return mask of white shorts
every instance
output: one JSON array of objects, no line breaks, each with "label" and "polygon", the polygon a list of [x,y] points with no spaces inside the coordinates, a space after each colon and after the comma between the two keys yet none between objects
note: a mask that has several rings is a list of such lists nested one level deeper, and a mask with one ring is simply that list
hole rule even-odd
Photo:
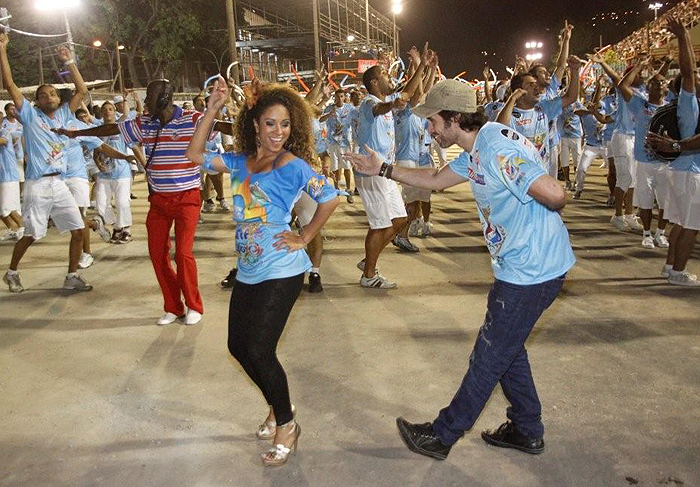
[{"label": "white shorts", "polygon": [[330,170],[334,172],[340,169],[351,169],[351,163],[343,159],[343,155],[351,151],[349,148],[343,147],[337,144],[328,144],[328,153],[331,159]]},{"label": "white shorts", "polygon": [[0,183],[0,216],[5,217],[9,216],[12,211],[19,212],[21,208],[20,199],[19,181],[13,181],[11,182],[4,182]]},{"label": "white shorts", "polygon": [[[418,201],[429,202],[432,191],[428,189],[420,188],[401,183],[405,204],[409,204]],[[411,168],[419,168],[417,161],[405,160],[397,160],[396,164],[402,167]]]},{"label": "white shorts", "polygon": [[90,186],[88,180],[81,178],[67,178],[65,181],[79,208],[88,208],[90,205]]},{"label": "white shorts", "polygon": [[635,188],[636,178],[636,161],[633,154],[634,150],[634,136],[614,132],[612,140],[612,144],[614,161],[616,172],[616,187],[626,191],[631,188]]},{"label": "white shorts", "polygon": [[605,159],[614,158],[612,146],[612,141],[606,141],[602,143],[605,150]]},{"label": "white shorts", "polygon": [[50,217],[58,230],[62,233],[84,228],[83,219],[74,198],[65,182],[58,175],[26,181],[24,187],[23,220],[25,227],[25,235],[30,236],[37,240],[46,235],[48,221]]},{"label": "white shorts", "polygon": [[669,185],[668,186],[666,201],[664,208],[664,217],[673,223],[678,224],[686,229],[700,230],[700,174],[687,171],[681,171],[667,170],[667,176]]},{"label": "white shorts", "polygon": [[572,164],[572,160],[574,165],[578,166],[581,156],[582,146],[580,138],[561,138],[561,163],[562,167],[570,167]]},{"label": "white shorts", "polygon": [[393,225],[392,220],[407,217],[401,193],[395,181],[379,176],[356,176],[356,186],[362,199],[371,229],[379,229],[388,228]]},{"label": "white shorts", "polygon": [[655,199],[657,200],[660,209],[664,211],[667,198],[668,179],[667,175],[668,169],[668,165],[663,163],[648,163],[637,161],[637,174],[635,191],[633,197],[633,205],[646,210],[653,209]]},{"label": "white shorts", "polygon": [[301,227],[304,227],[308,225],[312,219],[318,206],[317,202],[312,199],[306,192],[302,191],[300,199],[294,204],[294,210],[299,220]]},{"label": "white shorts", "polygon": [[[131,200],[130,196],[131,184],[131,178],[115,179],[110,179],[98,177],[95,189],[95,194],[96,210],[106,223],[115,226],[115,228],[121,229],[132,226]],[[117,211],[116,216],[112,206],[112,199],[113,195]]]}]

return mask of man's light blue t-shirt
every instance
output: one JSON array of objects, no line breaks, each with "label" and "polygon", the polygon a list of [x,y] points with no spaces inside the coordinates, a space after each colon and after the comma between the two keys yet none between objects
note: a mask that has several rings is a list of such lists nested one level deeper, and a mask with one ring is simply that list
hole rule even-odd
[{"label": "man's light blue t-shirt", "polygon": [[561,134],[562,138],[575,139],[581,139],[583,135],[583,130],[579,116],[575,114],[575,111],[580,110],[585,110],[585,107],[578,101],[577,101],[563,108],[562,115],[558,118],[561,122]]},{"label": "man's light blue t-shirt", "polygon": [[[695,93],[691,93],[681,89],[678,100],[677,115],[681,138],[683,139],[694,136],[698,123],[699,111],[698,102]],[[700,173],[700,153],[694,153],[680,156],[669,164],[669,170],[686,171]]]},{"label": "man's light blue t-shirt", "polygon": [[419,159],[423,142],[424,128],[424,120],[413,113],[408,104],[404,109],[395,111],[394,115],[396,143],[396,160],[407,160],[417,162]]},{"label": "man's light blue t-shirt", "polygon": [[9,119],[5,118],[0,126],[2,128],[8,130],[12,137],[12,142],[15,155],[18,160],[24,160],[24,151],[22,143],[23,127],[19,120],[16,119],[14,122],[10,122]]},{"label": "man's light blue t-shirt", "polygon": [[602,126],[596,118],[592,114],[588,114],[581,117],[581,121],[584,133],[586,146],[598,147],[602,145]]},{"label": "man's light blue t-shirt", "polygon": [[[102,145],[102,141],[99,137],[84,136],[69,139],[67,146],[65,155],[66,159],[66,171],[64,176],[66,179],[73,178],[77,178],[88,179],[86,164],[87,164],[85,151],[90,153]],[[64,128],[71,130],[81,130],[90,128],[91,127],[76,118],[72,118]]]},{"label": "man's light blue t-shirt", "polygon": [[[374,95],[370,94],[364,99],[359,108],[359,118],[358,135],[359,153],[366,154],[365,144],[380,156],[385,163],[393,164],[395,160],[395,131],[393,114],[391,110],[384,114],[375,117],[373,109],[378,103],[385,103]],[[365,176],[363,173],[355,172],[356,175]]]},{"label": "man's light blue t-shirt", "polygon": [[[123,159],[106,158],[104,161],[105,171],[100,171],[97,176],[102,179],[108,179],[112,180],[123,179],[131,179],[131,165],[127,160]],[[122,135],[112,135],[114,136],[103,137],[102,141],[114,149],[126,155],[133,155],[133,152],[128,144],[127,144]]]},{"label": "man's light blue t-shirt", "polygon": [[504,105],[504,103],[500,101],[494,101],[487,103],[484,107],[484,114],[489,121],[495,121],[499,114],[501,109]]},{"label": "man's light blue t-shirt", "polygon": [[527,192],[534,181],[547,174],[542,166],[538,151],[530,141],[506,126],[496,123],[488,123],[479,130],[471,153],[464,152],[455,160],[450,163],[451,170],[469,181],[473,192],[496,279],[520,285],[538,284],[562,276],[575,264],[575,258],[570,244],[568,232],[559,214],[536,201]]},{"label": "man's light blue t-shirt", "polygon": [[327,138],[329,144],[336,144],[343,148],[350,148],[350,134],[355,107],[349,103],[345,103],[340,107],[333,105],[334,110],[327,121]]},{"label": "man's light blue t-shirt", "polygon": [[25,98],[17,114],[23,124],[26,149],[26,167],[25,178],[31,180],[40,179],[44,174],[65,173],[66,165],[65,152],[70,138],[52,132],[51,129],[63,128],[74,116],[67,103],[60,106],[54,113],[52,118],[48,116],[37,107],[33,107]]},{"label": "man's light blue t-shirt", "polygon": [[0,145],[0,182],[2,183],[19,181],[19,177],[17,161],[12,141],[12,131],[5,128],[0,128],[0,138],[6,139],[7,143],[3,145]]},{"label": "man's light blue t-shirt", "polygon": [[550,121],[561,115],[562,111],[562,98],[558,97],[553,99],[542,98],[533,109],[524,110],[514,107],[510,122],[510,126],[519,133],[523,135],[534,144],[541,157],[544,164],[549,162],[550,144],[549,136],[550,128],[549,129]]},{"label": "man's light blue t-shirt", "polygon": [[248,173],[245,154],[207,152],[205,156],[205,167],[214,157],[219,157],[230,171],[231,185],[233,197],[233,220],[237,223],[235,233],[235,243],[238,256],[238,269],[236,280],[248,284],[254,284],[267,280],[295,276],[311,269],[311,262],[305,250],[301,249],[289,252],[285,249],[276,249],[273,245],[278,239],[275,235],[290,230],[291,213],[303,190],[318,203],[324,203],[337,197],[337,192],[332,184],[323,176],[315,172],[306,161],[296,158],[280,167],[264,173]]},{"label": "man's light blue t-shirt", "polygon": [[617,115],[617,97],[614,95],[607,95],[601,99],[601,108],[600,113],[606,116],[610,116],[613,119],[613,123],[605,124],[602,135],[603,142],[607,142],[611,141],[613,133],[615,129],[615,122]]},{"label": "man's light blue t-shirt", "polygon": [[651,163],[662,163],[655,156],[653,152],[647,150],[645,146],[646,135],[647,135],[652,118],[660,106],[649,102],[647,98],[642,96],[638,93],[634,93],[628,105],[629,110],[633,115],[635,123],[634,156],[638,162]]},{"label": "man's light blue t-shirt", "polygon": [[[625,100],[620,90],[616,88],[617,104],[617,115],[615,121],[615,132],[621,133],[627,135],[634,135],[635,128],[634,124],[633,115],[630,110],[628,104]],[[632,91],[642,96],[644,96],[640,90],[636,90],[632,87]]]}]

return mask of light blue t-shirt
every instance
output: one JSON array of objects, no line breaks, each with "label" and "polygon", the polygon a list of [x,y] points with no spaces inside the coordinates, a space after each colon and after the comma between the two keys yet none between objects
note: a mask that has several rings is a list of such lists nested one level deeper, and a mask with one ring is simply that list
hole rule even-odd
[{"label": "light blue t-shirt", "polygon": [[678,99],[678,95],[677,95],[673,92],[670,90],[668,90],[665,99],[665,103],[667,104],[672,103],[672,102],[677,100]]},{"label": "light blue t-shirt", "polygon": [[326,122],[320,122],[319,118],[313,117],[311,123],[312,121],[312,128],[313,134],[315,141],[315,149],[317,154],[321,154],[327,152],[327,126]]},{"label": "light blue t-shirt", "polygon": [[588,114],[581,117],[580,116],[585,138],[585,143],[587,146],[598,147],[602,145],[602,125],[592,114]]},{"label": "light blue t-shirt", "polygon": [[504,104],[503,102],[499,101],[494,101],[487,103],[484,107],[484,114],[489,121],[495,121],[497,118],[500,111]]},{"label": "light blue t-shirt", "polygon": [[479,130],[471,153],[464,152],[450,164],[451,171],[469,180],[473,192],[488,249],[495,278],[518,285],[529,285],[541,283],[559,277],[568,271],[576,261],[570,244],[568,232],[559,214],[536,201],[527,193],[533,181],[548,174],[542,167],[538,151],[531,142],[504,125],[496,123],[488,123]]},{"label": "light blue t-shirt", "polygon": [[351,128],[352,140],[356,147],[357,145],[359,133],[359,106],[353,106],[351,113]]},{"label": "light blue t-shirt", "polygon": [[555,74],[552,74],[550,78],[550,83],[545,89],[543,96],[546,99],[553,99],[559,97],[559,91],[561,87],[561,83]]},{"label": "light blue t-shirt", "polygon": [[661,105],[652,104],[644,97],[637,93],[634,93],[628,105],[628,109],[632,113],[635,123],[634,156],[638,162],[651,163],[662,163],[655,156],[653,152],[647,150],[645,146],[645,141],[652,118]]},{"label": "light blue t-shirt", "polygon": [[418,164],[419,167],[434,167],[434,162],[430,153],[431,146],[433,141],[433,139],[429,132],[429,123],[427,119],[422,119],[422,129],[423,131],[422,142],[419,155]]},{"label": "light blue t-shirt", "polygon": [[209,151],[222,153],[225,152],[223,146],[223,140],[221,132],[214,132],[210,138],[206,141],[205,146],[205,150]]},{"label": "light blue t-shirt", "polygon": [[19,177],[17,161],[12,141],[12,132],[5,128],[0,128],[0,138],[6,139],[7,143],[3,145],[0,145],[0,183],[19,181]]},{"label": "light blue t-shirt", "polygon": [[561,122],[561,134],[562,138],[573,139],[581,139],[583,135],[583,130],[579,116],[575,114],[575,111],[580,110],[585,110],[585,107],[578,101],[577,101],[563,108],[562,115],[558,118]]},{"label": "light blue t-shirt", "polygon": [[[123,159],[106,158],[104,161],[105,171],[100,171],[97,176],[102,179],[108,179],[112,180],[123,179],[131,179],[131,165],[127,160]],[[104,143],[125,155],[133,155],[133,152],[121,134],[101,138]]]},{"label": "light blue t-shirt", "polygon": [[352,119],[355,108],[351,103],[346,103],[339,107],[334,107],[335,109],[327,120],[327,136],[329,144],[336,144],[344,148],[350,148],[350,133],[352,125]]},{"label": "light blue t-shirt", "polygon": [[[610,116],[614,121],[617,116],[617,97],[614,95],[607,95],[601,99],[601,108],[600,113],[606,116]],[[607,142],[611,141],[612,137],[615,127],[615,122],[604,125],[602,137],[603,137],[603,142]]]},{"label": "light blue t-shirt", "polygon": [[[370,94],[364,99],[359,108],[359,119],[358,136],[359,152],[362,154],[367,154],[365,147],[367,144],[372,150],[377,152],[384,162],[389,164],[393,164],[395,160],[395,131],[393,114],[391,110],[384,114],[374,117],[373,109],[378,103],[385,103],[374,95]],[[356,171],[355,174],[359,176],[367,176]]]},{"label": "light blue t-shirt", "polygon": [[65,173],[66,165],[65,153],[69,138],[52,132],[51,129],[63,128],[74,116],[67,103],[60,106],[54,113],[52,118],[43,113],[39,108],[33,107],[29,101],[24,99],[21,108],[17,113],[23,125],[26,148],[26,167],[25,178],[29,180],[40,179],[44,174]]},{"label": "light blue t-shirt", "polygon": [[24,160],[24,149],[22,143],[23,127],[19,120],[16,119],[14,122],[10,122],[9,119],[5,118],[0,126],[3,129],[8,130],[12,137],[12,142],[15,155],[18,160]]},{"label": "light blue t-shirt", "polygon": [[[633,116],[629,108],[628,104],[625,100],[620,90],[616,88],[617,104],[617,115],[615,121],[615,132],[621,133],[627,135],[634,135],[634,129],[635,131]],[[632,91],[643,96],[642,91],[632,88]]]},{"label": "light blue t-shirt", "polygon": [[409,105],[402,110],[398,110],[394,112],[395,131],[396,141],[396,160],[405,160],[417,162],[419,159],[423,143],[424,127],[424,120],[413,113]]},{"label": "light blue t-shirt", "polygon": [[[66,171],[64,176],[66,179],[71,178],[77,178],[88,179],[87,168],[87,161],[86,152],[90,154],[103,143],[99,137],[83,136],[69,139],[67,144],[66,153]],[[74,117],[73,119],[68,122],[65,128],[71,130],[81,130],[90,128],[91,127]]]},{"label": "light blue t-shirt", "polygon": [[318,203],[324,203],[337,197],[337,192],[332,184],[323,176],[317,173],[303,160],[296,158],[284,165],[265,173],[250,174],[247,170],[246,156],[241,154],[208,152],[205,156],[205,165],[215,157],[220,157],[230,171],[231,185],[233,197],[233,220],[237,223],[235,233],[235,243],[238,256],[238,265],[237,280],[247,284],[255,284],[266,280],[290,277],[308,271],[311,267],[311,261],[303,248],[288,253],[286,249],[274,249],[273,244],[278,240],[275,235],[290,230],[291,213],[295,203],[300,199],[302,190]]},{"label": "light blue t-shirt", "polygon": [[[681,138],[683,139],[694,136],[698,123],[699,112],[698,101],[695,94],[682,89],[678,100],[677,117]],[[680,156],[669,164],[669,170],[686,171],[700,173],[700,153],[685,154]]]},{"label": "light blue t-shirt", "polygon": [[514,107],[510,122],[510,126],[518,132],[522,134],[532,142],[537,149],[542,159],[542,164],[549,163],[550,143],[549,137],[550,127],[550,121],[561,115],[562,111],[562,98],[558,97],[554,99],[548,99],[542,98],[534,108],[529,110],[524,110]]}]

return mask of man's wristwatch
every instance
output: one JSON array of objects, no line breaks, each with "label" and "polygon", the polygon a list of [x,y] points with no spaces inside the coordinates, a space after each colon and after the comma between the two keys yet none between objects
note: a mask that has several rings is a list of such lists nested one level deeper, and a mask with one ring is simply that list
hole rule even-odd
[{"label": "man's wristwatch", "polygon": [[682,152],[680,143],[678,141],[674,141],[671,145],[672,150],[675,152],[681,153]]},{"label": "man's wristwatch", "polygon": [[378,175],[380,176],[384,176],[386,172],[390,165],[386,163],[382,163]]}]

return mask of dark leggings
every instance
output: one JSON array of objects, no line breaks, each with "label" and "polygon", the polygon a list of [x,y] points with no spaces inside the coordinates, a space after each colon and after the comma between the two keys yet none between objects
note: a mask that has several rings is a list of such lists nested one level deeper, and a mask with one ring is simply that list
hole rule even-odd
[{"label": "dark leggings", "polygon": [[304,280],[304,273],[292,277],[268,280],[255,284],[246,284],[236,281],[232,291],[229,312],[229,324],[228,347],[230,352],[261,391],[267,402],[273,409],[277,424],[285,424],[293,419],[286,374],[276,356],[277,345],[293,306],[301,291]]}]

